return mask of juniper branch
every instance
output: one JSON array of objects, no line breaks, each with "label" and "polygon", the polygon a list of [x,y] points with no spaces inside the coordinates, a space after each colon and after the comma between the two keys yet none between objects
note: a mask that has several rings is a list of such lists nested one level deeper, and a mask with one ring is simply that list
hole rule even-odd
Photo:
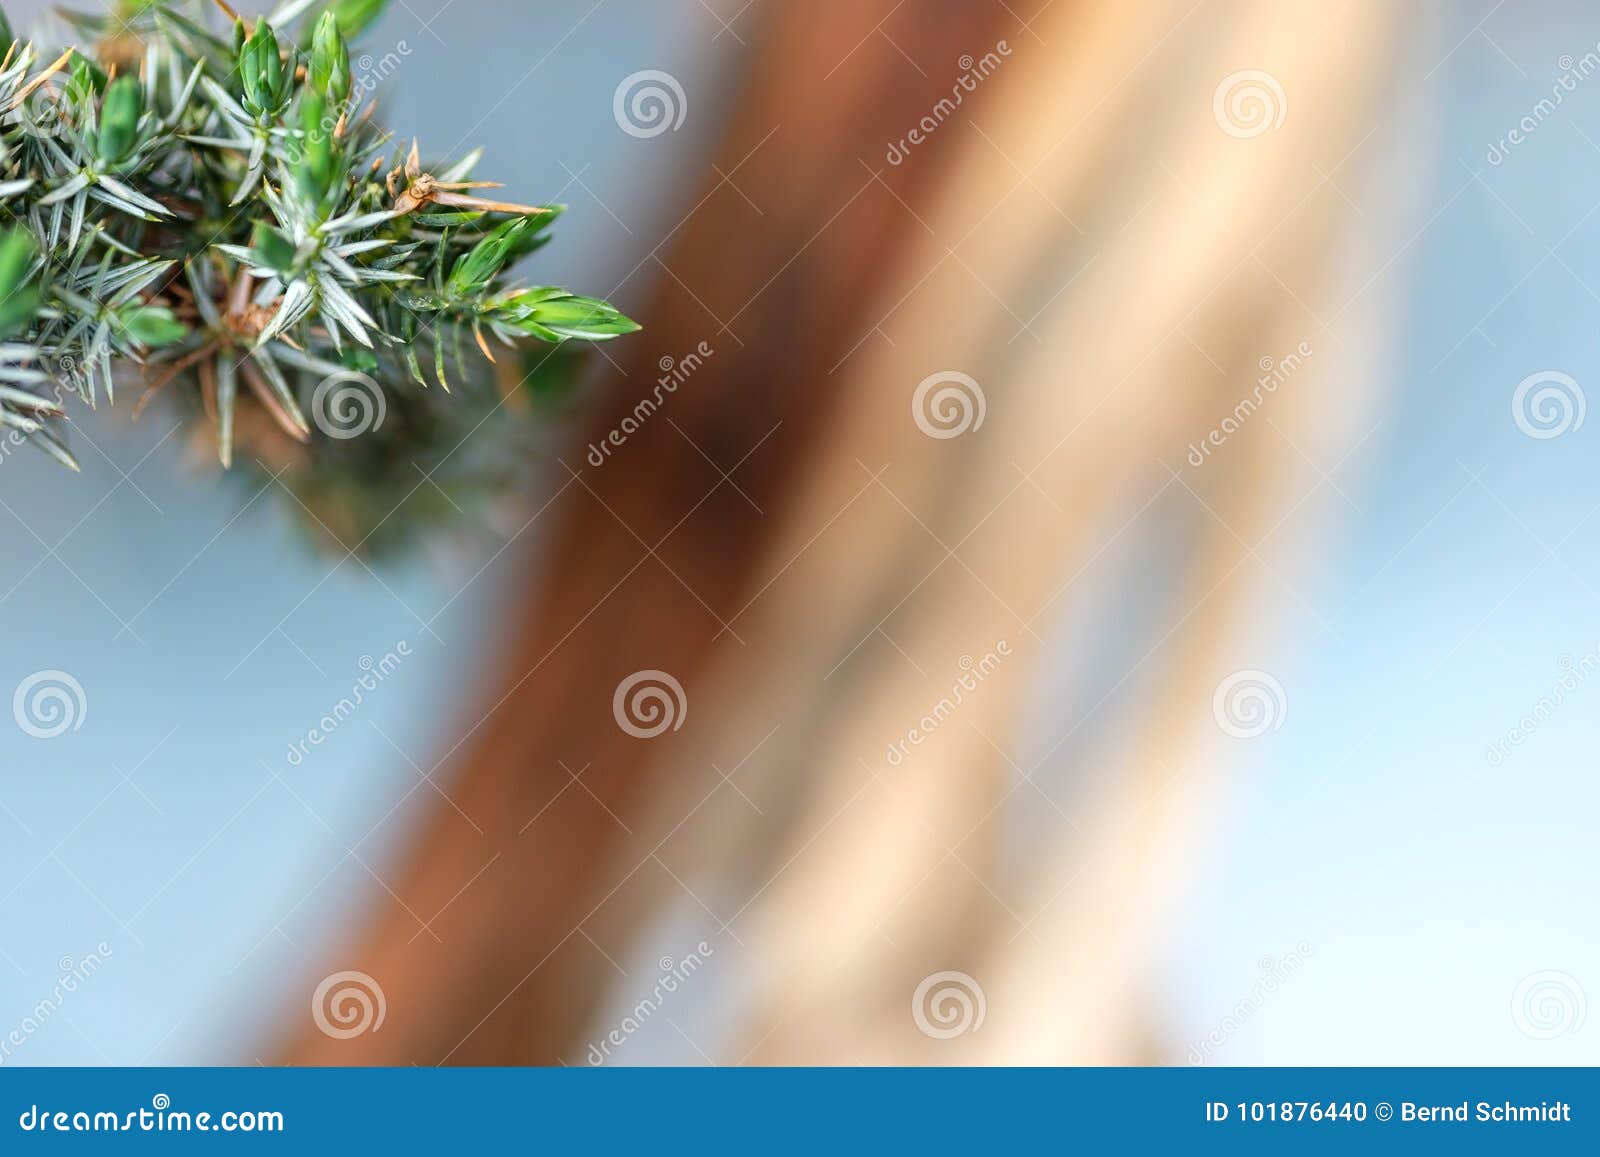
[{"label": "juniper branch", "polygon": [[[0,13],[0,219],[0,426],[75,467],[59,424],[70,397],[92,406],[131,376],[145,387],[137,410],[161,393],[180,393],[202,414],[224,469],[246,444],[257,461],[294,445],[313,447],[325,480],[329,457],[343,451],[347,433],[322,421],[327,385],[358,378],[383,392],[367,403],[407,414],[411,441],[442,409],[414,392],[485,378],[502,346],[523,366],[530,347],[606,340],[639,328],[605,301],[518,281],[511,269],[543,244],[563,206],[531,206],[484,197],[492,183],[472,179],[480,154],[433,165],[376,124],[368,94],[352,78],[347,43],[380,16],[387,0],[290,0],[252,25],[232,14],[231,35],[211,30],[206,0],[118,0],[105,15],[67,14],[80,43],[58,53],[16,39]],[[359,456],[370,471],[374,447]]]}]

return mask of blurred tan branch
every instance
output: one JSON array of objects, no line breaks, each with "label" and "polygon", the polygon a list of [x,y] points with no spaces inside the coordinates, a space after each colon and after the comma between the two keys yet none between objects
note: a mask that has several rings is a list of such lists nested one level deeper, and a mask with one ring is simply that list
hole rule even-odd
[{"label": "blurred tan branch", "polygon": [[[582,1031],[649,918],[670,902],[712,911],[742,981],[724,992],[737,1060],[822,1063],[1126,1062],[1150,1059],[1140,970],[1221,779],[1207,705],[1275,567],[1267,541],[1304,501],[1299,451],[1364,410],[1363,380],[1341,380],[1330,319],[1372,303],[1341,298],[1339,251],[1349,224],[1338,181],[1356,180],[1390,73],[1389,6],[1239,3],[1186,13],[1166,4],[959,5],[924,2],[830,6],[827,21],[796,4],[773,4],[710,189],[677,236],[629,378],[583,440],[616,426],[655,377],[654,361],[710,341],[716,355],[604,466],[573,472],[551,507],[563,522],[545,581],[450,766],[449,792],[485,835],[443,808],[353,962],[382,980],[391,1013],[383,1033],[338,1043],[308,1036],[292,1055],[305,1062],[547,1062],[581,1054]],[[1158,499],[1172,517],[1173,572],[1144,599],[1121,598],[1118,624],[1155,645],[1110,688],[1132,698],[1112,744],[1084,745],[1073,719],[1056,719],[1044,758],[1069,765],[1077,806],[1030,849],[1014,841],[1009,816],[1035,769],[1021,762],[1022,721],[1052,656],[1046,641],[1108,543]],[[1230,411],[1263,355],[1309,341],[1318,351],[1271,402],[1276,437],[1239,438],[1202,469],[1180,475],[1188,443]],[[619,682],[645,669],[666,670],[687,689],[687,726],[644,742],[617,728],[611,702]],[[922,78],[888,62],[966,60],[1004,37],[1011,50],[963,106],[893,165],[877,160],[951,90],[948,71]],[[956,970],[982,990],[982,1030],[947,1040],[910,1013],[920,982]],[[966,666],[1005,643],[1007,657],[896,765],[882,757]],[[1268,129],[1238,120],[1221,82],[1265,73]],[[917,385],[964,388],[971,411],[911,412]]]}]

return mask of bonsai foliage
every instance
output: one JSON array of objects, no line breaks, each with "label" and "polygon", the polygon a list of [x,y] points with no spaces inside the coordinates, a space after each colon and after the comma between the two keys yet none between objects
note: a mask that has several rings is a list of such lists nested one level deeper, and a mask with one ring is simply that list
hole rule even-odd
[{"label": "bonsai foliage", "polygon": [[232,27],[225,27],[207,1],[115,0],[107,14],[66,16],[80,43],[59,53],[17,40],[0,19],[0,426],[75,468],[61,421],[71,403],[94,405],[131,386],[142,390],[134,412],[167,395],[187,404],[223,469],[236,463],[288,485],[315,519],[346,545],[381,546],[406,520],[384,526],[396,503],[423,478],[444,498],[500,483],[513,464],[458,450],[471,432],[511,396],[522,405],[529,371],[562,343],[606,340],[639,328],[604,301],[516,281],[511,266],[544,244],[561,208],[494,200],[490,182],[474,180],[479,154],[436,164],[376,125],[364,78],[353,78],[348,43],[380,16],[387,0],[292,0],[251,24],[218,0]]}]

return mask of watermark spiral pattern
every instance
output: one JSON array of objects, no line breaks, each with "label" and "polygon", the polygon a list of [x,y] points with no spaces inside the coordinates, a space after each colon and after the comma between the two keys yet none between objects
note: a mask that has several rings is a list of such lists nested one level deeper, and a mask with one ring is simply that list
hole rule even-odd
[{"label": "watermark spiral pattern", "polygon": [[87,712],[87,700],[83,687],[75,677],[64,671],[52,669],[32,673],[16,687],[13,699],[13,713],[16,723],[25,734],[37,739],[52,739],[82,728]]},{"label": "watermark spiral pattern", "polygon": [[361,971],[347,970],[333,973],[322,980],[314,991],[311,1003],[313,1020],[320,1031],[333,1039],[347,1039],[380,1030],[386,1015],[386,1000],[382,988],[373,977]]},{"label": "watermark spiral pattern", "polygon": [[1219,728],[1234,739],[1253,739],[1282,726],[1287,712],[1287,697],[1281,682],[1269,672],[1255,669],[1245,669],[1230,674],[1218,684],[1213,697],[1213,716]]},{"label": "watermark spiral pattern", "polygon": [[1518,429],[1529,437],[1542,440],[1550,439],[1581,429],[1586,413],[1586,399],[1583,389],[1570,375],[1555,370],[1546,370],[1529,375],[1520,382],[1513,393],[1511,405],[1513,419]]},{"label": "watermark spiral pattern", "polygon": [[0,123],[18,125],[24,135],[41,141],[59,139],[68,127],[61,112],[62,83],[58,74],[47,78],[31,93],[7,111]]},{"label": "watermark spiral pattern", "polygon": [[382,389],[371,376],[357,371],[340,371],[323,379],[312,394],[312,421],[323,434],[337,440],[349,440],[381,427],[388,411]]},{"label": "watermark spiral pattern", "polygon": [[1239,139],[1250,139],[1261,136],[1278,128],[1283,124],[1287,113],[1287,96],[1280,82],[1271,73],[1256,69],[1235,71],[1222,79],[1215,91],[1213,98],[1213,113],[1217,124],[1227,135]]},{"label": "watermark spiral pattern", "polygon": [[648,69],[632,73],[619,83],[613,95],[613,115],[618,127],[631,136],[641,139],[649,139],[670,131],[674,132],[682,125],[687,114],[687,101],[685,91],[675,76],[660,70]]},{"label": "watermark spiral pattern", "polygon": [[978,382],[969,375],[958,371],[946,370],[929,375],[918,384],[912,396],[912,415],[917,426],[927,436],[938,439],[950,439],[981,428],[986,416],[986,397]]},{"label": "watermark spiral pattern", "polygon": [[1547,1040],[1578,1031],[1583,1026],[1587,1011],[1586,994],[1576,978],[1567,973],[1554,970],[1544,970],[1527,975],[1516,987],[1511,1000],[1512,1018],[1520,1032],[1533,1039]]},{"label": "watermark spiral pattern", "polygon": [[687,715],[687,698],[681,683],[669,673],[653,668],[633,673],[618,684],[613,699],[613,714],[620,728],[629,735],[644,739],[653,738],[667,731],[681,729]]},{"label": "watermark spiral pattern", "polygon": [[913,1020],[920,1031],[934,1039],[949,1039],[977,1031],[982,1025],[986,1015],[986,997],[979,982],[967,973],[951,970],[932,973],[919,983],[913,994],[911,1004]]}]

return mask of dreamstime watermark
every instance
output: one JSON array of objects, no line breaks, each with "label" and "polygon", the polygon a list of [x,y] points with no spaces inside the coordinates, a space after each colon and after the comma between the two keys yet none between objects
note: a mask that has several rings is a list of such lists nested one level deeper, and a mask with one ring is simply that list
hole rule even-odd
[{"label": "dreamstime watermark", "polygon": [[53,88],[50,80],[31,93],[19,104],[6,110],[0,121],[5,126],[19,126],[23,135],[39,140],[56,140],[65,132],[68,126],[61,112],[59,89]]},{"label": "dreamstime watermark", "polygon": [[413,55],[413,50],[406,39],[398,39],[394,49],[384,53],[381,57],[375,57],[372,52],[362,52],[355,60],[356,67],[351,84],[352,97],[358,100],[372,94],[380,83],[394,73],[405,59]]},{"label": "dreamstime watermark", "polygon": [[1268,356],[1261,357],[1257,365],[1261,373],[1250,393],[1239,400],[1228,415],[1200,441],[1189,445],[1187,458],[1191,465],[1197,468],[1205,464],[1214,448],[1222,446],[1262,405],[1268,397],[1276,392],[1312,355],[1313,351],[1307,342],[1302,341],[1288,354],[1276,360]]},{"label": "dreamstime watermark", "polygon": [[1557,663],[1560,673],[1547,693],[1538,699],[1528,713],[1524,714],[1517,723],[1487,747],[1486,760],[1491,766],[1500,767],[1508,757],[1511,748],[1520,746],[1547,721],[1562,704],[1600,668],[1600,644],[1594,649],[1575,660],[1569,655],[1562,655]]},{"label": "dreamstime watermark", "polygon": [[386,997],[379,983],[367,973],[355,970],[333,972],[318,984],[311,997],[311,1009],[313,1021],[321,1032],[333,1039],[349,1039],[380,1029],[386,1016]]},{"label": "dreamstime watermark", "polygon": [[957,664],[961,672],[952,684],[949,694],[940,698],[920,720],[902,738],[898,738],[888,746],[886,760],[890,767],[899,767],[910,753],[909,748],[922,745],[966,700],[999,666],[1002,660],[1013,653],[1008,641],[1003,639],[976,661],[969,655],[962,655]]},{"label": "dreamstime watermark", "polygon": [[951,439],[981,428],[986,416],[986,397],[978,382],[968,374],[952,370],[935,372],[923,379],[914,390],[911,405],[913,419],[919,429],[929,437],[942,440]]},{"label": "dreamstime watermark", "polygon": [[113,949],[102,940],[95,946],[95,950],[76,960],[71,957],[63,957],[57,964],[59,976],[51,992],[37,1002],[31,1010],[0,1039],[0,1064],[4,1064],[15,1050],[44,1028],[50,1017],[62,1007],[68,996],[74,993],[97,972],[106,959],[113,955]]},{"label": "dreamstime watermark", "polygon": [[1586,993],[1577,979],[1568,973],[1554,970],[1543,970],[1524,977],[1517,985],[1510,1002],[1513,1022],[1524,1035],[1537,1040],[1548,1040],[1579,1031],[1586,1020],[1587,1010]]},{"label": "dreamstime watermark", "polygon": [[247,1133],[263,1132],[282,1133],[286,1128],[283,1112],[274,1110],[227,1110],[219,1113],[171,1109],[172,1099],[167,1093],[157,1093],[150,1099],[150,1107],[126,1111],[113,1111],[102,1108],[52,1111],[33,1103],[18,1116],[18,1126],[24,1133],[114,1133],[129,1132],[169,1134],[198,1132]]},{"label": "dreamstime watermark", "polygon": [[1586,396],[1581,386],[1568,374],[1553,370],[1545,370],[1528,375],[1515,387],[1511,402],[1511,412],[1517,428],[1528,437],[1543,440],[1551,439],[1581,429],[1586,413]]},{"label": "dreamstime watermark", "polygon": [[616,125],[629,135],[641,139],[653,138],[681,127],[687,115],[687,98],[681,83],[671,74],[657,69],[646,69],[629,74],[616,87],[613,97],[613,114]]},{"label": "dreamstime watermark", "polygon": [[1228,135],[1237,139],[1252,139],[1277,129],[1283,124],[1287,114],[1287,97],[1282,85],[1271,73],[1257,69],[1247,69],[1234,72],[1223,78],[1213,94],[1213,115],[1218,126]]},{"label": "dreamstime watermark", "polygon": [[1575,92],[1581,82],[1600,70],[1600,43],[1595,48],[1576,60],[1569,54],[1564,54],[1556,60],[1560,72],[1550,90],[1551,96],[1542,98],[1503,135],[1489,145],[1485,158],[1491,166],[1498,166],[1508,158],[1512,149],[1524,142],[1563,104],[1566,95]]},{"label": "dreamstime watermark", "polygon": [[619,683],[613,696],[613,715],[619,727],[634,738],[648,739],[656,737],[669,730],[676,731],[682,728],[687,716],[687,698],[681,683],[669,673],[653,668],[633,673]]},{"label": "dreamstime watermark", "polygon": [[[23,98],[7,107],[0,117],[0,125],[19,127],[23,135],[42,141],[52,141],[62,136],[70,127],[62,112],[62,103],[74,86],[82,87],[90,82],[75,75],[72,70],[40,73],[26,88],[31,88]],[[20,68],[19,84],[35,64],[33,47],[20,44],[7,70]]]},{"label": "dreamstime watermark", "polygon": [[1299,970],[1313,953],[1313,946],[1302,939],[1294,950],[1281,956],[1263,956],[1259,962],[1262,974],[1252,985],[1248,994],[1236,1003],[1230,1013],[1222,1017],[1201,1040],[1191,1045],[1187,1059],[1192,1066],[1204,1064],[1212,1052],[1224,1044]]},{"label": "dreamstime watermark", "polygon": [[676,359],[664,355],[657,364],[662,373],[650,395],[640,399],[629,413],[602,439],[589,445],[587,459],[592,466],[600,467],[607,461],[613,449],[619,448],[659,410],[667,397],[673,394],[714,355],[714,349],[708,342],[701,340],[691,352]]},{"label": "dreamstime watermark", "polygon": [[1252,739],[1281,728],[1287,713],[1287,700],[1284,688],[1278,679],[1268,672],[1255,669],[1243,669],[1226,676],[1215,689],[1212,706],[1215,722],[1224,733],[1236,739]]},{"label": "dreamstime watermark", "polygon": [[611,1057],[613,1049],[619,1048],[661,1008],[667,997],[678,990],[714,953],[713,947],[703,939],[681,961],[665,955],[658,962],[659,975],[650,993],[637,1002],[625,1017],[596,1043],[590,1042],[586,1057],[590,1066],[599,1066]]},{"label": "dreamstime watermark", "polygon": [[[14,450],[27,444],[35,431],[6,423],[4,437],[0,437],[0,463],[9,458]],[[64,396],[64,392],[59,392],[58,397]]]},{"label": "dreamstime watermark", "polygon": [[80,730],[86,719],[88,705],[84,689],[79,681],[67,671],[48,669],[33,673],[20,682],[13,695],[13,716],[19,728],[26,734],[36,739],[54,739],[68,732]]},{"label": "dreamstime watermark", "polygon": [[328,140],[336,138],[342,132],[342,124],[381,83],[398,70],[404,60],[414,53],[406,39],[399,39],[394,48],[377,57],[371,52],[364,52],[356,59],[351,81],[350,98],[328,111],[310,132],[291,133],[284,141],[284,154],[289,166],[299,165],[303,159],[305,147],[309,140]]},{"label": "dreamstime watermark", "polygon": [[961,74],[952,85],[950,96],[940,98],[906,135],[899,140],[888,142],[885,159],[891,166],[898,166],[906,160],[913,148],[925,142],[962,104],[966,96],[974,92],[981,82],[993,74],[1013,51],[1005,39],[997,40],[993,49],[976,59],[970,54],[963,54],[957,61]]},{"label": "dreamstime watermark", "polygon": [[83,396],[83,376],[71,356],[61,356],[50,370],[33,368],[33,364],[37,359],[37,350],[22,343],[7,343],[0,346],[0,384],[16,387],[34,387],[49,383],[48,395],[37,395],[44,404],[42,408],[24,407],[21,416],[26,425],[5,422],[4,436],[0,438],[0,463],[9,458],[14,450],[24,445],[42,429],[47,411],[63,412],[68,398],[77,399]]},{"label": "dreamstime watermark", "polygon": [[349,440],[381,427],[387,413],[386,399],[382,389],[373,377],[359,371],[343,370],[326,376],[315,389],[311,402],[311,414],[314,425],[325,435],[336,440]]},{"label": "dreamstime watermark", "polygon": [[305,737],[290,744],[287,753],[287,761],[290,766],[299,766],[310,754],[311,748],[320,746],[352,716],[365,700],[365,694],[375,691],[413,652],[408,641],[401,640],[392,650],[375,660],[369,655],[362,656],[358,664],[363,673],[357,677],[349,696],[343,697],[306,733]]},{"label": "dreamstime watermark", "polygon": [[913,1022],[922,1033],[936,1039],[949,1039],[978,1031],[984,1022],[987,1006],[984,990],[974,977],[962,971],[946,970],[930,974],[918,984],[912,995],[911,1008]]}]

